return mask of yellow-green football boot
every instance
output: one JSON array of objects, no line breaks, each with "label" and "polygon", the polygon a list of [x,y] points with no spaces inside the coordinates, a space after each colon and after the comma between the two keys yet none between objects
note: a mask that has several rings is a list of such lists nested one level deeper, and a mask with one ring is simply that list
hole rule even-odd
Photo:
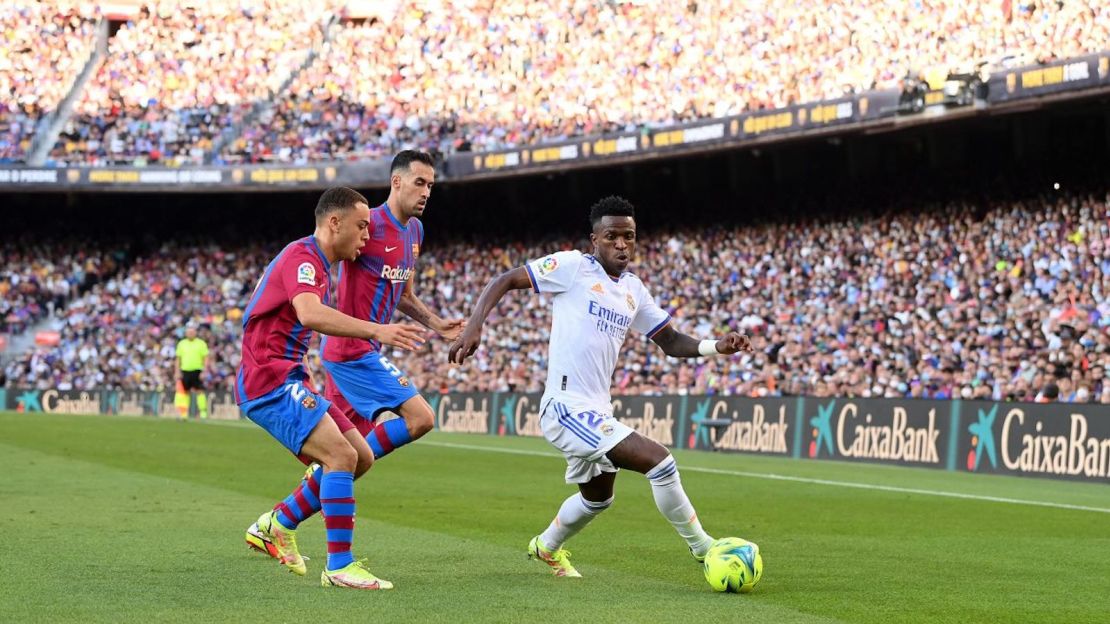
[{"label": "yellow-green football boot", "polygon": [[581,578],[581,574],[569,563],[570,552],[561,548],[555,551],[548,550],[542,542],[538,534],[530,542],[528,548],[528,557],[542,562],[549,566],[556,577]]}]

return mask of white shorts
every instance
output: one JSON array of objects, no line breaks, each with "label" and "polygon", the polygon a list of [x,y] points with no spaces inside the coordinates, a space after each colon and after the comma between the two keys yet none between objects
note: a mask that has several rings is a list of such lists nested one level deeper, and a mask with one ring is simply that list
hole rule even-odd
[{"label": "white shorts", "polygon": [[613,417],[611,404],[588,403],[573,395],[549,393],[542,398],[541,425],[545,438],[555,447],[563,453],[568,465],[565,477],[567,484],[585,484],[602,473],[611,473],[619,471],[604,454],[635,431]]}]

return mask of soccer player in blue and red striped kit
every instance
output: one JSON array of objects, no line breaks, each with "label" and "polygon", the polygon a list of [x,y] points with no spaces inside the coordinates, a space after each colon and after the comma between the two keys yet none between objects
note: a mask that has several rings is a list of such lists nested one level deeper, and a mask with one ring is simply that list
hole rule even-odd
[{"label": "soccer player in blue and red striped kit", "polygon": [[[457,338],[465,323],[463,319],[445,320],[434,313],[415,295],[414,274],[424,235],[424,226],[420,220],[434,184],[435,173],[432,156],[424,152],[405,150],[396,155],[391,164],[391,188],[386,203],[370,211],[370,237],[356,260],[342,263],[339,270],[338,309],[348,315],[378,323],[390,323],[395,309],[399,310],[448,341]],[[363,428],[362,418],[371,421],[367,440],[376,460],[424,435],[433,428],[434,415],[430,406],[403,372],[381,353],[379,341],[348,337],[333,337],[322,340],[322,360],[328,375],[325,396],[341,407],[355,424]],[[385,410],[399,414],[399,419],[379,419]]]},{"label": "soccer player in blue and red striped kit", "polygon": [[[391,192],[385,204],[369,211],[370,235],[356,259],[342,262],[339,267],[338,309],[347,315],[377,323],[389,323],[396,308],[449,341],[457,338],[465,324],[463,319],[445,320],[427,308],[414,293],[415,265],[423,239],[423,224],[419,221],[430,195],[435,174],[431,155],[408,149],[397,154],[391,165]],[[361,457],[355,476],[356,480],[370,463],[421,437],[433,428],[434,414],[428,402],[420,395],[408,377],[382,354],[380,341],[355,337],[332,337],[323,339],[322,350],[326,370],[325,397],[339,408],[365,438],[372,456]],[[320,468],[311,465],[302,481],[287,498],[275,505],[274,511],[287,536],[319,509]],[[273,538],[261,527],[262,519],[245,531],[247,545],[279,558]],[[400,418],[381,417],[385,411],[396,413]],[[288,557],[301,558],[294,553],[286,553]]]},{"label": "soccer player in blue and red striped kit", "polygon": [[[364,437],[340,410],[305,384],[308,376],[302,362],[314,330],[326,335],[361,338],[412,350],[422,342],[422,329],[408,325],[385,325],[357,319],[327,306],[332,262],[355,259],[369,237],[369,206],[364,196],[348,188],[332,188],[322,195],[315,209],[316,227],[314,235],[290,243],[270,262],[245,311],[242,359],[236,380],[235,399],[248,418],[266,430],[295,455],[320,463],[317,501],[323,513],[327,535],[328,561],[320,579],[323,585],[363,589],[390,589],[392,584],[371,574],[351,553],[355,511],[354,472],[364,473],[373,459]],[[273,511],[259,519],[259,526],[271,539],[277,556],[291,571],[303,575],[307,569],[296,548],[294,532],[283,529],[281,515]]]}]

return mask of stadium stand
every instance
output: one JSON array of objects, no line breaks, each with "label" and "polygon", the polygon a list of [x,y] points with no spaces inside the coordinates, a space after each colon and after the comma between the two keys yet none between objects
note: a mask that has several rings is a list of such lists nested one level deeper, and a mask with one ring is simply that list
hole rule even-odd
[{"label": "stadium stand", "polygon": [[0,163],[22,162],[29,153],[33,136],[40,121],[45,116],[52,113],[68,92],[92,52],[96,36],[95,26],[99,18],[99,9],[91,3],[61,3],[17,2],[0,5],[0,25],[5,43],[0,49]]},{"label": "stadium stand", "polygon": [[121,27],[110,40],[108,58],[80,97],[75,118],[71,119],[50,157],[59,162],[94,165],[123,164],[198,164],[204,162],[222,132],[235,128],[257,103],[270,99],[306,58],[312,48],[320,46],[331,11],[328,2],[259,0],[221,1],[183,5],[171,2],[143,6],[138,16]]},{"label": "stadium stand", "polygon": [[4,261],[0,265],[0,333],[20,333],[36,322],[52,314],[61,312],[67,302],[117,270],[122,255],[107,248],[98,249],[76,241],[60,241],[46,244],[29,237],[23,239],[0,243],[0,257]]},{"label": "stadium stand", "polygon": [[254,162],[363,158],[410,147],[442,152],[487,150],[617,130],[628,130],[833,98],[870,89],[895,88],[909,72],[1058,58],[1107,47],[1110,7],[1096,0],[1076,2],[1017,2],[1007,11],[1001,2],[798,2],[770,4],[750,1],[633,3],[576,1],[554,2],[414,3],[392,20],[344,25],[312,66],[300,74],[272,116],[260,120],[229,148],[231,154]]},{"label": "stadium stand", "polygon": [[[440,152],[479,151],[620,129],[633,129],[831,98],[868,89],[897,87],[905,76],[937,68],[970,71],[1072,56],[1105,48],[1110,38],[1110,5],[1099,0],[975,2],[820,2],[816,0],[774,4],[745,0],[650,3],[567,0],[548,2],[398,3],[396,14],[357,20],[345,18],[341,2],[216,1],[179,6],[175,3],[151,3],[112,36],[107,59],[82,93],[76,111],[51,154],[52,162],[87,165],[224,162],[299,162],[369,158],[412,146]],[[89,39],[88,20],[79,14],[48,14],[39,3],[23,3],[2,10],[5,29],[20,38],[55,29],[46,46],[20,47],[0,58],[0,84],[19,97],[3,113],[0,158],[22,159],[30,125],[65,92]],[[13,88],[9,75],[23,76]]]},{"label": "stadium stand", "polygon": [[[629,339],[630,353],[614,377],[614,393],[966,398],[1031,401],[1050,380],[1060,387],[1060,401],[1110,401],[1105,374],[1110,361],[1110,191],[1096,193],[1060,193],[1009,200],[954,200],[938,205],[916,202],[876,216],[781,220],[758,226],[648,232],[642,239],[636,270],[682,330],[697,336],[731,327],[758,337],[754,357],[686,361],[668,360],[638,335]],[[60,313],[62,341],[57,348],[38,347],[15,358],[4,371],[13,386],[152,389],[171,387],[173,345],[186,321],[198,321],[214,355],[208,387],[229,389],[238,361],[241,313],[265,260],[278,250],[272,245],[200,245],[175,242],[146,253],[72,302]],[[391,354],[418,386],[433,391],[537,391],[542,387],[549,312],[537,295],[521,293],[507,298],[486,327],[485,344],[470,367],[449,367],[442,344],[418,354]],[[587,249],[584,241],[565,237],[555,243],[450,243],[426,247],[421,259],[418,292],[440,315],[468,314],[482,286],[498,272],[562,247]]]}]

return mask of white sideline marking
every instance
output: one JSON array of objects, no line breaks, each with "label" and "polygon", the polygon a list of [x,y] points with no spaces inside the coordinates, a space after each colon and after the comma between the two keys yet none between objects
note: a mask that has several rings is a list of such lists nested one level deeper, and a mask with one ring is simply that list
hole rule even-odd
[{"label": "white sideline marking", "polygon": [[[1041,501],[954,492],[831,480],[752,472],[687,466],[683,465],[679,470],[687,472],[694,472],[793,482],[880,491],[973,500],[1102,513],[1110,514],[1110,509],[1097,507]],[[463,444],[429,441],[419,441],[420,446],[433,446],[509,454],[549,457],[562,457],[556,453]]]},{"label": "white sideline marking", "polygon": [[[764,473],[685,466],[679,468],[684,471],[784,481],[849,488],[983,501],[1110,514],[1110,508],[1105,508],[1061,503],[933,490],[801,477]],[[562,458],[558,453],[527,450],[421,440],[418,444],[422,446],[432,446],[499,453],[543,457]],[[241,421],[202,421],[210,424],[239,425],[249,424]]]}]

